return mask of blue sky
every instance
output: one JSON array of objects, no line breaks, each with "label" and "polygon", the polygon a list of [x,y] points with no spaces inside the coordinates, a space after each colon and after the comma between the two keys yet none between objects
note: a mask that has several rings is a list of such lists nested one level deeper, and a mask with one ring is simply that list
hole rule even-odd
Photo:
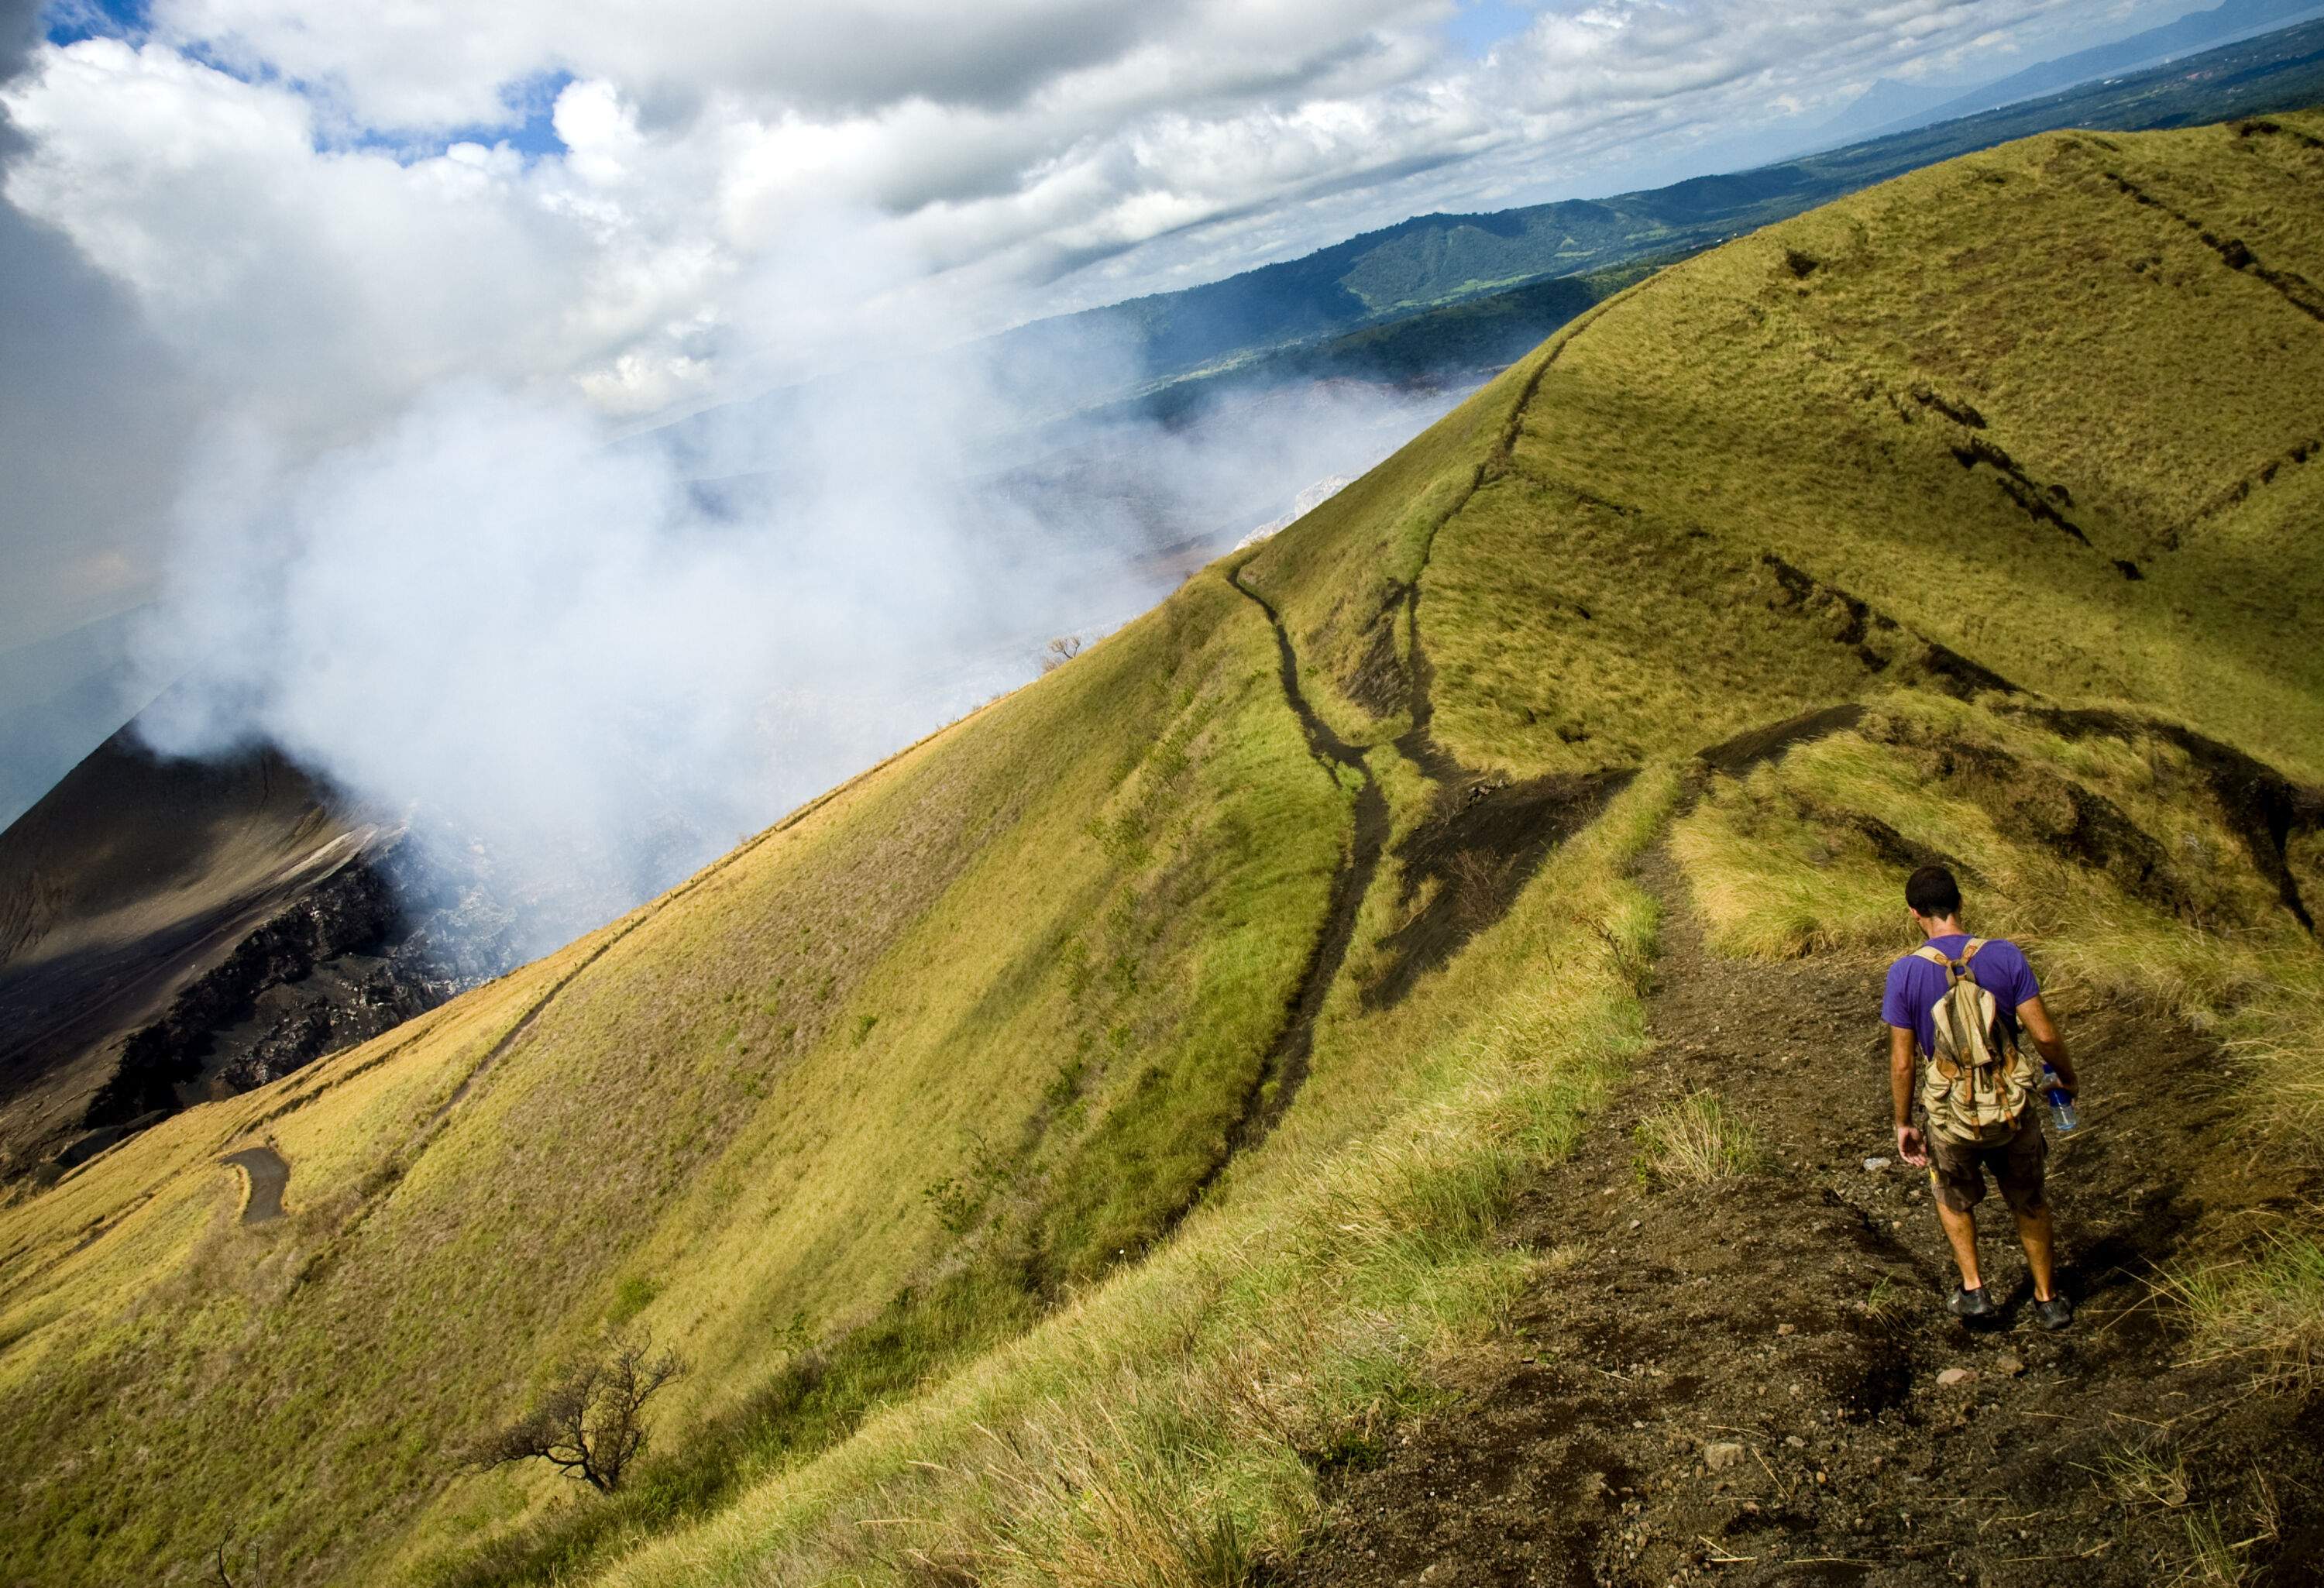
[{"label": "blue sky", "polygon": [[1507,0],[1466,0],[1445,25],[1446,32],[1468,55],[1482,57],[1495,42],[1522,32],[1535,17],[1533,6],[1511,4]]}]

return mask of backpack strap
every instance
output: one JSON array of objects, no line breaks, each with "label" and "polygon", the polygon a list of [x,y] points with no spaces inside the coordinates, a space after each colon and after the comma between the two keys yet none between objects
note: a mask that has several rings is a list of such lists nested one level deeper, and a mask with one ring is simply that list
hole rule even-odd
[{"label": "backpack strap", "polygon": [[1912,956],[1920,958],[1943,968],[1947,974],[1949,986],[1967,973],[1968,955],[1957,961],[1945,955],[1932,945],[1925,945],[1913,951]]}]

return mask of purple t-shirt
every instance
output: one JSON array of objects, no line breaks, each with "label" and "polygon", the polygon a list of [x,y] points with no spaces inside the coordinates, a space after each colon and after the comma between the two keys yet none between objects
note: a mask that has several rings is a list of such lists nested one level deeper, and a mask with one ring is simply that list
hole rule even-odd
[{"label": "purple t-shirt", "polygon": [[[1887,1025],[1915,1030],[1920,1051],[1925,1056],[1933,1050],[1933,1006],[1942,998],[1949,983],[1947,968],[1913,954],[1896,961],[1888,970],[1882,1012]],[[2015,1041],[2018,1029],[2016,1008],[2040,994],[2040,987],[2022,951],[2007,939],[1988,939],[1969,965],[1971,979],[1996,997],[2004,1035]],[[1928,946],[1956,958],[1969,940],[1969,934],[1950,934],[1929,939]]]}]

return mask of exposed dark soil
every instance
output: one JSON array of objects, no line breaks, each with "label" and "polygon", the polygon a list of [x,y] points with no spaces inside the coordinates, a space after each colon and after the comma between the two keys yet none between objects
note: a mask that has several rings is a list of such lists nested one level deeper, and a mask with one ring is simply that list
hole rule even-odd
[{"label": "exposed dark soil", "polygon": [[92,1128],[115,1125],[139,1116],[164,1116],[208,1094],[232,1094],[270,1082],[326,1054],[375,1036],[445,1001],[459,985],[420,956],[397,952],[406,925],[385,876],[366,858],[358,857],[306,890],[244,935],[219,962],[185,982],[160,1019],[134,1031],[121,1046],[115,1070],[88,1103],[84,1122]]},{"label": "exposed dark soil", "polygon": [[2250,473],[2219,490],[2185,521],[2153,532],[2148,543],[2156,551],[2168,552],[2179,551],[2187,537],[2209,521],[2247,500],[2254,492],[2272,484],[2284,469],[2300,467],[2324,452],[2324,439],[2310,437],[2297,443]]},{"label": "exposed dark soil", "polygon": [[[1421,579],[1391,586],[1388,602],[1372,620],[1373,641],[1350,685],[1356,698],[1385,715],[1391,700],[1405,706],[1409,726],[1394,742],[1395,749],[1435,786],[1434,803],[1425,819],[1398,843],[1399,908],[1412,913],[1383,940],[1385,964],[1361,993],[1365,1008],[1378,1008],[1401,1002],[1423,974],[1443,965],[1469,940],[1505,915],[1553,848],[1577,832],[1635,775],[1635,769],[1618,767],[1516,781],[1464,766],[1433,734],[1434,669],[1423,642],[1420,620]],[[1514,405],[1492,451],[1475,470],[1467,490],[1438,517],[1421,552],[1422,573],[1434,555],[1435,539],[1487,483],[1507,472],[1527,411],[1548,374],[1598,316],[1594,311],[1573,328],[1536,367]],[[1400,606],[1406,634],[1406,655],[1399,663],[1393,642],[1395,614]]]},{"label": "exposed dark soil", "polygon": [[2033,708],[2026,714],[2062,736],[2077,739],[2096,736],[2131,738],[2143,734],[2163,739],[2179,747],[2202,773],[2258,872],[2274,886],[2285,909],[2313,933],[2316,925],[2287,859],[2291,838],[2324,828],[2324,791],[2292,781],[2273,768],[2241,751],[2182,726],[2115,711]]},{"label": "exposed dark soil", "polygon": [[[1900,657],[1910,660],[1937,687],[1966,698],[1986,692],[2016,694],[2015,687],[2001,676],[1899,623],[1844,589],[1830,585],[1766,552],[1759,558],[1792,606],[1842,611],[1849,620],[1834,642],[1852,648],[1868,673],[1883,673]],[[1758,733],[1779,734],[1791,725],[1778,725]],[[1870,642],[1874,633],[1883,637],[1880,647]]]},{"label": "exposed dark soil", "polygon": [[1583,774],[1557,774],[1531,780],[1471,782],[1463,792],[1442,791],[1433,815],[1397,844],[1393,853],[1400,862],[1398,907],[1415,911],[1382,941],[1384,966],[1362,992],[1365,1008],[1392,1005],[1406,996],[1421,975],[1445,964],[1472,936],[1505,915],[1553,849],[1586,826],[1635,774],[1618,768]]},{"label": "exposed dark soil", "polygon": [[2200,219],[2183,211],[2113,170],[2102,170],[2105,180],[2135,203],[2163,213],[2197,235],[2200,242],[2218,254],[2226,268],[2253,276],[2276,291],[2291,307],[2314,320],[2324,323],[2324,292],[2298,273],[2270,268],[2239,237],[2221,235]]},{"label": "exposed dark soil", "polygon": [[144,748],[134,724],[104,743],[0,837],[0,1178],[52,1179],[185,1105],[258,1086],[444,1002],[482,975],[441,956],[401,900],[399,842],[276,752],[253,751],[215,762],[162,760]]},{"label": "exposed dark soil", "polygon": [[263,1145],[237,1150],[219,1160],[222,1164],[240,1168],[247,1179],[248,1192],[239,1221],[246,1226],[270,1222],[282,1215],[282,1199],[289,1176],[289,1164],[272,1149]]},{"label": "exposed dark soil", "polygon": [[[1658,853],[1641,870],[1667,912],[1648,1022],[1655,1047],[1570,1160],[1553,1170],[1517,1219],[1513,1239],[1551,1256],[1500,1334],[1447,1370],[1453,1405],[1409,1426],[1374,1464],[1334,1478],[1323,1536],[1276,1579],[1317,1588],[1395,1583],[1662,1584],[1677,1582],[2023,1585],[2165,1583],[2190,1560],[2190,1521],[2216,1525],[2255,1583],[2315,1583],[2324,1513],[2324,1409],[2252,1391],[2236,1366],[2188,1366],[2144,1279],[2197,1231],[2260,1221],[2303,1194],[2236,1143],[2217,1047],[2197,1033],[2057,985],[2050,999],[2085,1074],[2084,1128],[2052,1142],[2050,1181],[2060,1223],[2062,1287],[2081,1308],[2073,1329],[2049,1334],[2031,1318],[2023,1262],[1997,1198],[1979,1208],[1987,1285],[2005,1304],[1998,1327],[1972,1334],[1942,1309],[1952,1274],[1922,1177],[1893,1163],[1878,1004],[1881,963],[1831,954],[1771,966],[1711,958],[1673,863]],[[1772,1148],[1772,1168],[1726,1187],[1646,1186],[1634,1167],[1634,1126],[1656,1107],[1701,1088],[1716,1091]],[[2188,1474],[2188,1492],[2141,1500],[2109,1469],[2134,1454]]]},{"label": "exposed dark soil", "polygon": [[2070,504],[2072,498],[2067,487],[2058,484],[2044,485],[2033,479],[2003,448],[1983,436],[1976,436],[1951,447],[1952,455],[1963,468],[1972,469],[1983,463],[1998,475],[2003,490],[2029,517],[2052,526],[2087,548],[2090,543],[2087,533],[2060,511],[2061,504]]},{"label": "exposed dark soil", "polygon": [[1851,702],[1811,711],[1766,726],[1753,729],[1698,752],[1698,759],[1713,771],[1738,777],[1759,764],[1775,760],[1794,746],[1853,728],[1863,720],[1865,707]]}]

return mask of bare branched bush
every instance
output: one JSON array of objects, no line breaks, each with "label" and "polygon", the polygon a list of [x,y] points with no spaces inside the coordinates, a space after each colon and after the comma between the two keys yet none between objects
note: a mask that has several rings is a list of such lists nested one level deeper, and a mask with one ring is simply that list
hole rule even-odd
[{"label": "bare branched bush", "polygon": [[478,1451],[478,1462],[487,1466],[530,1459],[544,1460],[606,1494],[616,1491],[627,1468],[648,1442],[641,1410],[652,1396],[687,1370],[675,1351],[654,1352],[650,1341],[615,1336],[604,1353],[576,1364],[562,1375],[527,1414],[491,1436]]},{"label": "bare branched bush", "polygon": [[1049,672],[1069,661],[1080,653],[1084,644],[1082,637],[1077,634],[1068,634],[1053,638],[1048,642],[1041,659],[1041,667],[1044,673]]}]

